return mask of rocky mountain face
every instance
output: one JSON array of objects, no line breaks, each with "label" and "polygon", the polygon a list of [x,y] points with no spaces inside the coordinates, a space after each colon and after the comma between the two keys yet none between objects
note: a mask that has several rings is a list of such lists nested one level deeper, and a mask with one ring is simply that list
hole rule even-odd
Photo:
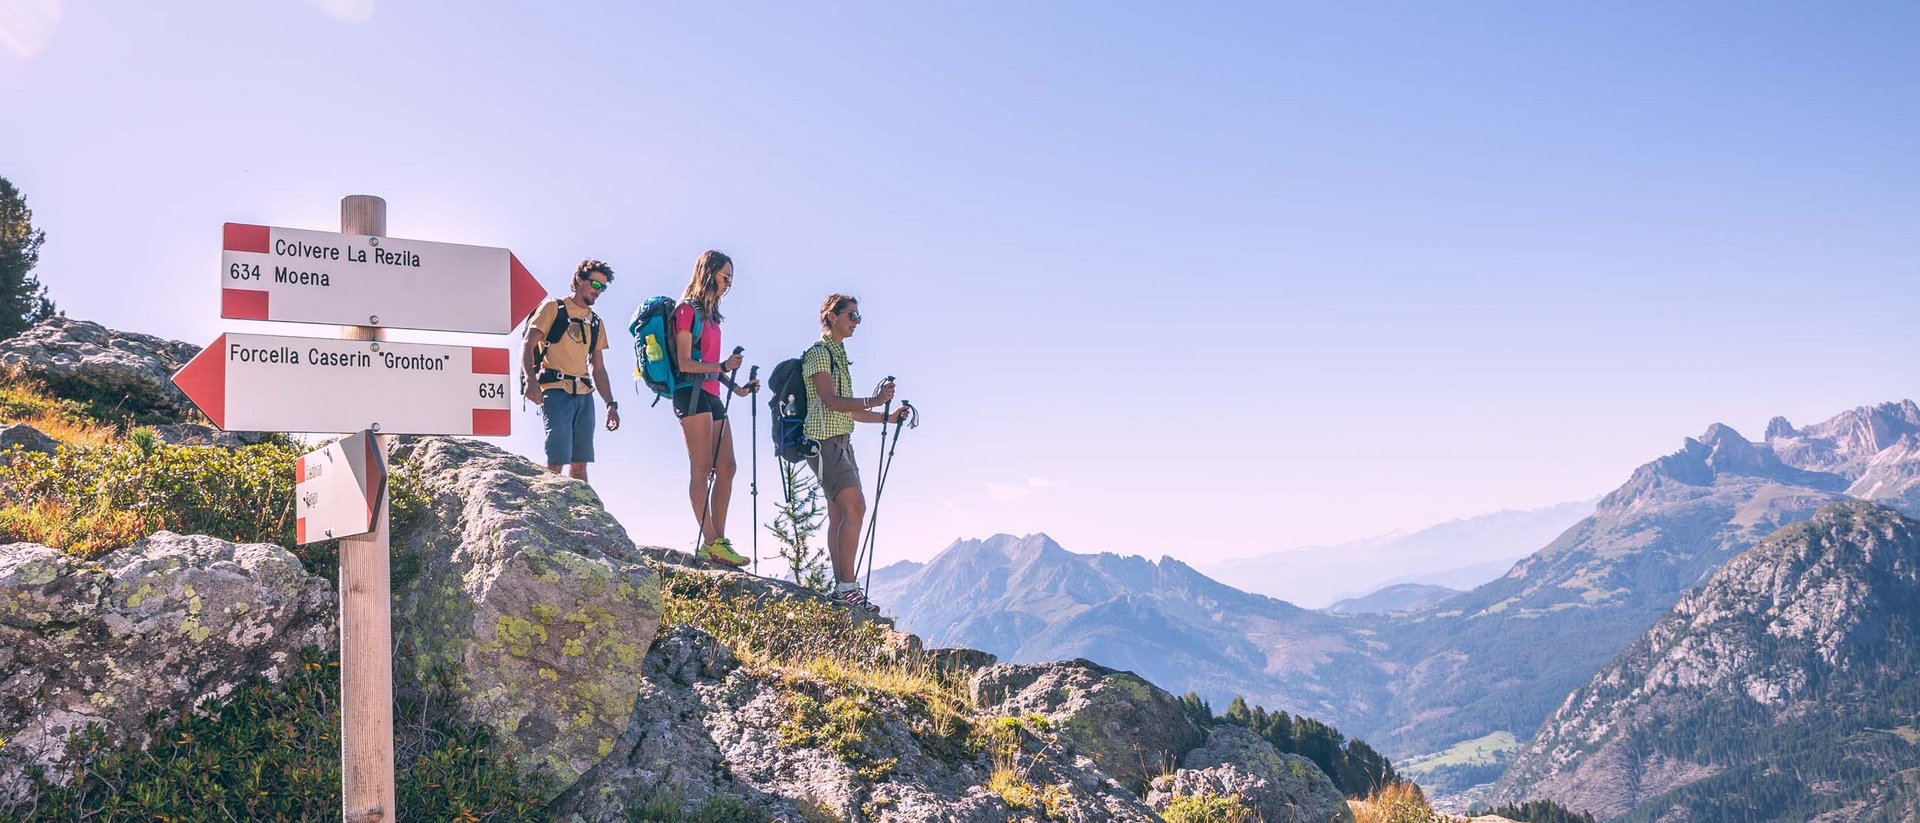
[{"label": "rocky mountain face", "polygon": [[1764,444],[1751,443],[1729,427],[1715,423],[1699,438],[1687,438],[1680,450],[1641,466],[1626,483],[1602,499],[1593,514],[1514,567],[1506,576],[1410,616],[1375,619],[1372,624],[1391,647],[1390,655],[1402,673],[1377,739],[1388,752],[1405,755],[1435,751],[1503,730],[1523,739],[1571,691],[1660,617],[1686,589],[1696,586],[1723,563],[1779,527],[1808,518],[1821,506],[1844,498],[1851,481],[1844,473],[1789,465]]},{"label": "rocky mountain face", "polygon": [[1014,663],[1082,657],[1134,671],[1176,692],[1190,689],[1223,706],[1236,693],[1267,707],[1320,717],[1344,729],[1380,707],[1386,675],[1374,659],[1377,643],[1344,620],[1226,586],[1169,557],[1156,562],[1133,556],[1074,554],[1042,534],[958,541],[926,565],[874,576],[873,597],[906,628],[937,644],[982,648]]},{"label": "rocky mountain face", "polygon": [[[1690,593],[1616,660],[1567,698],[1519,755],[1500,782],[1497,795],[1506,799],[1547,797],[1606,819],[1800,821],[1827,814],[1833,819],[1911,819],[1920,805],[1913,777],[1920,757],[1920,523],[1872,503],[1850,502],[1824,508],[1811,520],[1787,527],[1723,566],[1703,587]],[[1874,454],[1855,455],[1856,466],[1872,464]]]}]

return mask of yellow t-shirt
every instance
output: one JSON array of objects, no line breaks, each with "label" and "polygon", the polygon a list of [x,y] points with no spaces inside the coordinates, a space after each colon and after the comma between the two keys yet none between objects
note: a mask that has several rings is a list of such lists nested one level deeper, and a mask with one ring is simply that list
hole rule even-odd
[{"label": "yellow t-shirt", "polygon": [[[591,377],[588,346],[594,314],[590,308],[577,309],[565,300],[545,303],[531,320],[529,332],[539,341],[544,342],[559,313],[559,307],[566,306],[566,332],[546,349],[544,357],[538,365],[543,370],[550,369],[565,375],[583,378],[579,380],[541,381],[541,390],[560,388],[579,395],[593,392],[584,378]],[[603,351],[609,346],[603,323],[593,351]]]}]

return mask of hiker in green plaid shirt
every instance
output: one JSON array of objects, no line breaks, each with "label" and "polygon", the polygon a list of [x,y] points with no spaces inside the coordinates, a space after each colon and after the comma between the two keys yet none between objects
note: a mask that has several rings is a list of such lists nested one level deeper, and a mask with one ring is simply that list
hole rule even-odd
[{"label": "hiker in green plaid shirt", "polygon": [[850,439],[857,422],[898,424],[910,413],[906,406],[894,411],[890,418],[871,409],[889,404],[896,392],[892,381],[884,383],[875,396],[853,397],[850,363],[843,343],[862,322],[856,297],[834,293],[823,302],[819,314],[824,336],[803,357],[801,373],[809,398],[804,433],[819,444],[819,455],[809,460],[828,502],[828,547],[836,583],[834,598],[841,604],[874,614],[879,612],[855,583],[860,527],[868,508]]}]

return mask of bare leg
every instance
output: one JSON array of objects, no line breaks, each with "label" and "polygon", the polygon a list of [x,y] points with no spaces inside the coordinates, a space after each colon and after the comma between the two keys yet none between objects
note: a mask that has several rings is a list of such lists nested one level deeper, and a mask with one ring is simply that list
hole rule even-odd
[{"label": "bare leg", "polygon": [[702,515],[708,511],[708,481],[712,474],[713,418],[709,412],[682,417],[681,423],[689,457],[690,470],[688,491],[692,513],[701,531],[701,547],[709,544],[717,536],[710,527],[711,518],[706,522],[701,521]]},{"label": "bare leg", "polygon": [[829,529],[828,542],[835,579],[839,583],[853,583],[857,577],[858,539],[862,521],[866,512],[866,503],[862,489],[855,486],[840,491],[829,503]]},{"label": "bare leg", "polygon": [[568,475],[585,483],[588,479],[586,463],[576,462],[569,465],[568,470]]},{"label": "bare leg", "polygon": [[[711,516],[712,532],[715,538],[725,537],[731,492],[737,469],[734,453],[732,431],[729,421],[723,419],[714,429],[719,442],[718,459],[715,465],[715,478],[711,494]],[[715,450],[709,449],[708,454],[713,455]]]},{"label": "bare leg", "polygon": [[563,466],[550,464],[546,466],[546,470],[548,473],[557,474],[561,473]]}]

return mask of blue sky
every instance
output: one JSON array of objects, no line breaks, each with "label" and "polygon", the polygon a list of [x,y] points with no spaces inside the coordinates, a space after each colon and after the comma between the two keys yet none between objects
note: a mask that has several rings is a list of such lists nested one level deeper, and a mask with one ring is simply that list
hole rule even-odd
[{"label": "blue sky", "polygon": [[[902,437],[881,520],[882,560],[928,557],[955,538],[1047,530],[1069,548],[1210,560],[1590,497],[1719,420],[1755,438],[1774,414],[1809,423],[1856,405],[1913,397],[1912,305],[1920,294],[1919,7],[1909,4],[1313,4],[704,4],[700,5],[310,2],[160,4],[29,0],[0,5],[0,171],[23,189],[49,237],[39,274],[69,315],[204,344],[223,330],[268,330],[217,318],[218,226],[228,220],[331,230],[342,194],[386,196],[393,236],[509,246],[555,291],[581,256],[606,258],[620,275],[602,311],[617,325],[648,295],[679,292],[699,251],[720,247],[738,261],[727,335],[768,369],[814,336],[813,309],[830,290],[859,294],[868,323],[850,344],[857,385],[895,374],[928,423]],[[629,427],[603,440],[594,483],[642,543],[689,544],[693,520],[677,501],[685,459],[669,412],[626,401]],[[517,411],[510,449],[536,456],[538,417]],[[750,520],[743,477],[731,531],[743,545]],[[877,429],[856,442],[869,473],[877,464]],[[762,521],[779,485],[764,453]]]}]

